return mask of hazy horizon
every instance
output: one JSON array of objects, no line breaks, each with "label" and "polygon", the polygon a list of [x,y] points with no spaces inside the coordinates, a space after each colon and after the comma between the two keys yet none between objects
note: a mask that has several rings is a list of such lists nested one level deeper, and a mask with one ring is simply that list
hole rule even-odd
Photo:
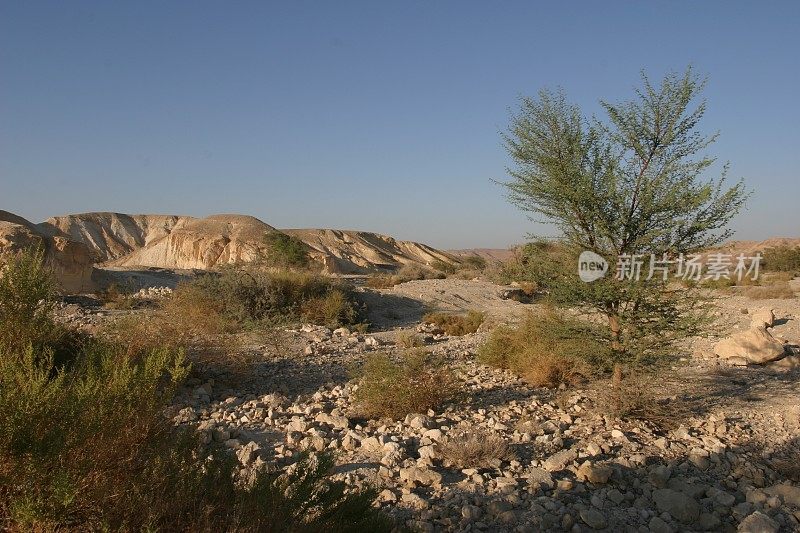
[{"label": "hazy horizon", "polygon": [[690,65],[709,77],[703,131],[722,133],[710,152],[730,165],[730,179],[744,178],[755,194],[733,224],[736,240],[800,236],[796,213],[800,191],[796,127],[800,114],[794,96],[799,79],[796,57],[800,5],[790,2],[759,4],[720,2],[620,3],[528,4],[430,3],[243,4],[139,2],[134,4],[27,2],[0,5],[0,207],[38,223],[51,216],[91,211],[205,216],[220,213],[250,214],[277,228],[330,228],[372,231],[445,249],[502,248],[524,241],[526,234],[553,232],[530,221],[504,199],[503,189],[491,180],[504,180],[508,160],[499,137],[519,96],[558,85],[588,113],[599,113],[598,99],[617,101],[631,97],[643,68],[653,79]]}]

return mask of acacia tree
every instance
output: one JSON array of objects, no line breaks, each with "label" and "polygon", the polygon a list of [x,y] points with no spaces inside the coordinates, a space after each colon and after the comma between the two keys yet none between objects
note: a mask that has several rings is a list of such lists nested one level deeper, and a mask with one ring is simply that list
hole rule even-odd
[{"label": "acacia tree", "polygon": [[[703,135],[697,128],[706,108],[706,101],[697,99],[706,82],[687,68],[683,74],[669,74],[655,87],[644,74],[633,99],[616,104],[601,100],[606,119],[586,118],[578,107],[567,102],[563,92],[541,91],[536,98],[522,98],[519,112],[513,115],[503,142],[516,166],[508,169],[511,180],[505,184],[510,201],[529,214],[529,218],[554,224],[561,233],[559,254],[540,254],[531,258],[531,269],[549,289],[554,300],[605,315],[608,325],[608,339],[617,361],[640,361],[646,357],[667,353],[676,340],[699,331],[697,292],[676,288],[661,276],[650,279],[615,279],[614,272],[619,256],[671,257],[692,253],[720,243],[732,234],[725,226],[741,207],[748,196],[741,181],[727,187],[725,165],[717,178],[708,177],[715,160],[705,152],[718,135]],[[577,256],[584,249],[602,255],[611,265],[611,275],[592,283],[584,283],[577,277]]]}]

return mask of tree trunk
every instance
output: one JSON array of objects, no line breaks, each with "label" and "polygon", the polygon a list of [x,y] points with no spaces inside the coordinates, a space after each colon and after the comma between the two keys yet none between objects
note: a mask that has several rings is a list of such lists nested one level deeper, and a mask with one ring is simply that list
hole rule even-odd
[{"label": "tree trunk", "polygon": [[[619,415],[622,410],[622,394],[623,378],[622,367],[619,362],[615,362],[613,370],[611,391],[612,409]],[[623,351],[621,339],[621,328],[619,316],[613,307],[610,307],[607,314],[609,326],[611,333],[611,347],[617,356]]]},{"label": "tree trunk", "polygon": [[611,347],[616,352],[622,352],[621,333],[621,329],[619,317],[614,311],[609,311],[607,315],[608,317],[608,321],[611,333]]},{"label": "tree trunk", "polygon": [[611,392],[612,408],[614,412],[617,416],[621,416],[623,413],[622,396],[623,378],[622,367],[618,362],[614,366],[612,378],[612,388]]}]

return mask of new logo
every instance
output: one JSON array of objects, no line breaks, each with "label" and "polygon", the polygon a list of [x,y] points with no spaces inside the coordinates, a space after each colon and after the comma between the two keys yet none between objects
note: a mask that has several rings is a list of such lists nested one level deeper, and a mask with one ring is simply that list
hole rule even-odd
[{"label": "new logo", "polygon": [[603,257],[592,251],[583,251],[580,255],[578,261],[578,273],[581,280],[588,283],[599,279],[605,276],[609,266],[607,261]]}]

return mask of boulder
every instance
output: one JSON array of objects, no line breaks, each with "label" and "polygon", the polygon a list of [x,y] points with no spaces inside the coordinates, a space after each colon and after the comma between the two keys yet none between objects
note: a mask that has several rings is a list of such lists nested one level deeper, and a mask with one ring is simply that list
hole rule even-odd
[{"label": "boulder", "polygon": [[751,327],[760,327],[762,326],[768,328],[773,326],[774,324],[775,317],[772,309],[766,308],[762,308],[757,310],[752,313],[751,323]]},{"label": "boulder", "polygon": [[793,486],[788,484],[778,484],[764,489],[764,492],[770,496],[777,496],[786,504],[796,507],[800,507],[800,487]]},{"label": "boulder", "polygon": [[577,459],[578,455],[576,449],[564,449],[549,457],[543,462],[542,467],[549,472],[554,472],[563,470],[570,464]]},{"label": "boulder", "polygon": [[674,518],[684,523],[692,523],[700,516],[700,506],[697,501],[685,494],[671,489],[658,489],[653,492],[653,499],[660,511],[669,513]]},{"label": "boulder", "polygon": [[578,469],[577,474],[578,479],[585,480],[595,484],[606,484],[613,473],[613,469],[607,465],[601,465],[595,464],[589,461],[585,461]]},{"label": "boulder", "polygon": [[766,327],[762,325],[733,335],[718,342],[714,348],[714,353],[718,356],[724,358],[741,358],[752,364],[761,364],[780,359],[784,354],[784,345],[776,339],[767,331]]},{"label": "boulder", "polygon": [[740,523],[737,529],[737,533],[778,533],[780,525],[774,520],[768,516],[758,511],[756,511],[744,518]]},{"label": "boulder", "polygon": [[412,467],[401,469],[399,473],[400,479],[412,485],[418,484],[426,486],[440,485],[442,481],[442,475],[435,471],[429,469],[412,466]]}]

